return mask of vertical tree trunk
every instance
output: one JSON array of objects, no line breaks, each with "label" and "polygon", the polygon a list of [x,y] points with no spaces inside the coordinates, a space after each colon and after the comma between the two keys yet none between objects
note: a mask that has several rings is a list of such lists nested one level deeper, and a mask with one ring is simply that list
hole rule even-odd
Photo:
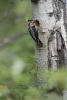
[{"label": "vertical tree trunk", "polygon": [[[66,7],[67,3],[67,0],[37,0],[39,2],[35,2],[36,0],[31,0],[32,2],[31,1],[32,5],[32,9],[33,19],[35,19],[39,20],[40,24],[39,31],[39,37],[42,42],[43,42],[43,46],[44,47],[40,48],[36,46],[35,50],[36,56],[37,67],[38,73],[38,78],[39,82],[42,82],[43,80],[42,76],[40,75],[40,71],[43,70],[45,71],[48,70],[48,66],[52,68],[52,70],[55,70],[53,71],[57,70],[58,66],[59,65],[62,65],[58,63],[59,58],[60,59],[61,61],[59,62],[60,63],[63,61],[63,65],[62,63],[63,66],[65,61],[65,60],[67,56],[65,53],[67,48],[67,40],[66,36],[67,36],[66,34],[67,30],[66,31],[67,25],[67,20],[66,22],[67,18],[66,19],[67,15],[67,5]],[[62,52],[62,56],[61,53],[60,52]],[[58,52],[57,50],[58,47]],[[64,43],[64,47],[63,45]],[[61,59],[60,58],[63,57],[61,58],[63,59]]]}]

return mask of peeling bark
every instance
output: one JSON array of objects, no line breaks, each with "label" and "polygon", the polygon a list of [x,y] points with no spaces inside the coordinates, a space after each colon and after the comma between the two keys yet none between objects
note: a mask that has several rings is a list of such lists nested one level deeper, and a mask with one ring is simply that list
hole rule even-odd
[{"label": "peeling bark", "polygon": [[52,31],[52,32],[48,41],[48,48],[49,54],[48,52],[49,58],[48,57],[49,61],[48,59],[49,67],[49,68],[53,70],[58,70],[56,69],[61,68],[65,66],[65,54],[64,50],[66,50],[65,45],[65,43],[60,31],[60,29],[59,29],[55,31]]}]

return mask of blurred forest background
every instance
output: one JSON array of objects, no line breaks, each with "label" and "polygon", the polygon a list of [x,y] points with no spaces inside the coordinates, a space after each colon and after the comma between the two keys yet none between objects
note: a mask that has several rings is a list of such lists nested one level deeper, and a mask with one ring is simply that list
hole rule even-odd
[{"label": "blurred forest background", "polygon": [[[31,4],[30,0],[0,0],[0,100],[53,100],[61,100],[61,95],[57,96],[59,95],[52,93],[51,95],[46,93],[46,92],[48,89],[49,88],[53,88],[51,87],[58,86],[59,88],[59,94],[61,94],[61,93],[65,87],[66,86],[65,82],[66,76],[66,72],[65,70],[63,74],[62,70],[60,73],[56,72],[49,72],[49,74],[45,73],[44,73],[43,77],[44,75],[48,80],[47,84],[42,88],[38,89],[37,86],[37,73],[36,69],[35,52],[34,43],[29,35],[28,30],[27,21],[32,18],[32,13]],[[49,95],[48,97],[47,99],[47,95]]]},{"label": "blurred forest background", "polygon": [[[20,88],[20,89],[16,89],[18,90],[16,94],[18,97],[16,97],[16,100],[22,100],[19,97],[19,93],[20,95],[22,94],[21,89],[19,86],[20,86],[24,84],[25,85],[27,86],[30,83],[35,81],[36,80],[35,65],[34,44],[31,38],[28,33],[27,22],[27,20],[31,18],[32,14],[30,0],[0,0],[0,95],[1,99],[0,100],[11,100],[15,100],[15,98],[13,99],[12,97],[7,95],[10,94],[14,95],[14,93],[10,91],[14,91],[11,89],[13,89],[17,86],[16,85],[18,86],[17,88]],[[8,99],[11,98],[12,98],[12,99]]]}]

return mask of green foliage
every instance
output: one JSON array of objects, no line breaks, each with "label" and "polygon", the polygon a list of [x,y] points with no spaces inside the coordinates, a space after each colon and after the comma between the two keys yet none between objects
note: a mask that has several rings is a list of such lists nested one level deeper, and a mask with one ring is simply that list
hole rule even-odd
[{"label": "green foliage", "polygon": [[0,0],[0,20],[1,20],[7,8],[9,0],[4,1],[6,0]]},{"label": "green foliage", "polygon": [[41,96],[41,93],[40,92],[37,88],[33,87],[35,88],[31,87],[29,88],[28,89],[26,92],[25,100],[43,100]]},{"label": "green foliage", "polygon": [[[47,82],[47,86],[46,90],[49,91],[55,89],[55,93],[56,91],[57,93],[62,95],[63,91],[66,89],[67,85],[67,70],[63,69],[57,71],[56,72],[50,71],[49,72],[44,74],[45,78],[46,76]],[[54,91],[53,90],[53,92],[54,92]]]}]

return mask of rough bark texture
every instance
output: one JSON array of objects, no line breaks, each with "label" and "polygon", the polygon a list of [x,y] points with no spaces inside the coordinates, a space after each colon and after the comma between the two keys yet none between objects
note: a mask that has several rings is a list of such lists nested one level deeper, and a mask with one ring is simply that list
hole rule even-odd
[{"label": "rough bark texture", "polygon": [[50,68],[55,71],[56,71],[59,66],[62,67],[60,66],[64,66],[67,61],[67,0],[40,0],[36,3],[32,2],[32,9],[33,19],[38,19],[40,23],[39,32],[39,37],[42,42],[43,42],[43,46],[44,47],[40,48],[36,46],[35,50],[36,56],[37,68],[38,72],[38,76],[39,82],[42,82],[42,77],[40,75],[40,71],[41,69],[46,71],[46,69],[47,71],[49,67]]}]

